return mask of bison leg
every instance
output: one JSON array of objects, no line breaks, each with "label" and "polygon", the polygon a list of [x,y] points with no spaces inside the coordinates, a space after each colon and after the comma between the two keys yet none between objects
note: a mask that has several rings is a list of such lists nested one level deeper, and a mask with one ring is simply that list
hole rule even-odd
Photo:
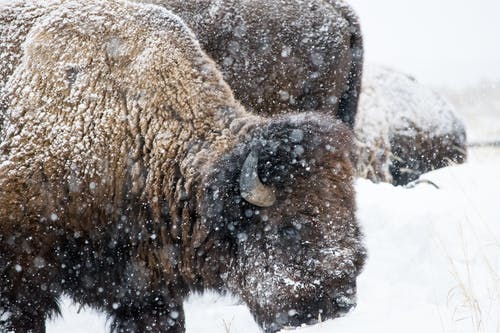
[{"label": "bison leg", "polygon": [[19,230],[5,232],[0,229],[0,332],[12,332],[41,333],[45,332],[45,319],[59,312],[58,301],[60,290],[57,277],[58,273],[57,266],[53,261],[51,250],[43,246],[41,241],[32,237],[36,233],[27,234]]},{"label": "bison leg", "polygon": [[[54,292],[49,290],[53,284],[49,284],[44,281],[38,280],[36,275],[24,274],[17,278],[2,271],[0,286],[0,332],[45,333],[45,322],[46,318],[55,313],[59,313],[57,301],[57,297]],[[20,266],[16,266],[18,270]]]},{"label": "bison leg", "polygon": [[45,333],[45,317],[40,315],[36,313],[23,312],[19,312],[19,310],[14,310],[15,315],[8,311],[4,312],[2,316],[2,320],[0,322],[0,328],[1,332],[15,332],[38,333]]},{"label": "bison leg", "polygon": [[126,333],[152,332],[155,333],[185,333],[185,323],[184,312],[182,306],[182,302],[178,304],[149,304],[138,307],[129,307],[121,305],[113,313],[115,319],[113,325],[113,332]]}]

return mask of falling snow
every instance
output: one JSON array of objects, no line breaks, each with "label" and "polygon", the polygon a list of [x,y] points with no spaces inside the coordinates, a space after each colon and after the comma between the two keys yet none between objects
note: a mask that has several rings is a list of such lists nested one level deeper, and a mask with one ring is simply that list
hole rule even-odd
[{"label": "falling snow", "polygon": [[[4,179],[21,179],[19,188],[42,188],[46,205],[30,206],[37,198],[24,192],[16,194],[24,204],[1,216],[4,226],[26,215],[34,220],[32,238],[13,229],[9,235],[0,235],[1,247],[19,248],[23,261],[0,254],[0,268],[10,267],[12,275],[24,283],[36,283],[40,291],[58,294],[72,282],[75,300],[91,295],[88,301],[113,314],[137,309],[133,303],[147,299],[170,309],[161,324],[172,327],[183,320],[182,297],[170,302],[185,282],[151,290],[152,277],[182,265],[182,273],[197,290],[202,276],[218,280],[209,288],[219,288],[222,283],[237,295],[208,292],[204,297],[193,292],[184,303],[187,332],[260,332],[257,322],[273,330],[305,317],[296,332],[493,332],[499,328],[500,216],[498,212],[500,151],[495,148],[473,150],[466,165],[448,167],[422,176],[440,189],[422,183],[411,189],[356,179],[357,216],[368,252],[366,267],[355,283],[364,249],[356,220],[345,207],[353,204],[345,170],[347,154],[342,140],[329,133],[339,130],[330,118],[307,112],[270,120],[247,114],[235,99],[183,20],[153,6],[131,5],[122,22],[108,22],[113,9],[88,4],[85,22],[77,24],[77,32],[86,38],[57,38],[46,46],[45,39],[71,28],[83,5],[76,2],[49,0],[40,5],[28,0],[17,8],[8,0],[0,0],[0,16],[11,17],[10,28],[0,33],[0,99],[1,123],[0,192],[9,185]],[[461,134],[464,128],[452,105],[427,86],[416,84],[411,77],[383,67],[366,65],[356,128],[358,140],[367,146],[386,149],[394,132],[411,135],[413,126],[426,128],[431,135]],[[333,27],[331,43],[341,46],[346,23],[314,22],[309,35],[296,43],[285,42],[274,50],[269,47],[270,30],[252,32],[250,23],[237,21],[236,26],[227,26],[232,38],[219,64],[222,70],[263,71],[261,64],[250,59],[253,51],[290,64],[300,54],[295,45],[306,46],[305,61],[314,68],[303,81],[312,85],[331,61],[343,61],[339,55],[327,56],[313,44]],[[256,208],[240,197],[236,173],[250,149],[261,151],[259,185],[279,184],[281,189],[276,206]],[[76,305],[64,295],[62,302],[63,315],[47,322],[47,332],[103,332],[111,325],[102,312]],[[302,100],[291,83],[269,89],[268,74],[261,73],[255,93],[272,91],[273,99],[255,99],[255,106],[271,101],[290,109],[298,105],[336,107],[342,94],[337,86],[320,101]],[[63,244],[54,245],[56,261],[37,247],[38,227],[55,237],[66,231]],[[34,271],[47,272],[55,267],[66,275],[55,284],[25,280]],[[221,0],[213,1],[203,14],[218,21],[225,6]],[[0,289],[0,329],[16,315],[4,306],[4,295]],[[165,82],[164,68],[185,68],[181,81]],[[142,35],[149,27],[140,23],[131,29],[129,23],[144,15],[154,22],[153,33]],[[65,183],[64,196],[58,196],[58,187],[50,188],[50,177],[60,175]],[[126,187],[126,202],[137,200],[136,206],[117,207],[114,199]],[[181,47],[164,44],[172,30],[183,38]],[[466,124],[473,127],[475,138],[483,139],[482,130],[468,113]],[[168,50],[170,64],[157,62],[158,49]],[[209,204],[200,200],[195,183],[205,187]],[[383,153],[375,153],[386,173],[390,165]],[[498,112],[477,109],[479,113],[488,113],[491,122],[499,122]],[[257,37],[256,49],[249,49],[244,40]],[[106,237],[95,239],[88,236],[91,231],[106,233]],[[173,87],[176,95],[163,99],[162,93]],[[339,318],[321,322],[330,310]],[[101,77],[108,71],[115,75],[106,83]],[[193,207],[204,209],[202,219],[195,215]],[[142,250],[133,254],[123,254],[134,246]],[[76,207],[70,204],[81,195],[85,197]],[[158,224],[159,217],[169,221],[167,226]],[[150,109],[156,118],[142,117]],[[212,96],[212,105],[199,96]],[[71,220],[73,224],[67,231],[62,227]],[[159,114],[164,106],[173,113]],[[66,260],[69,254],[83,260]],[[196,217],[189,225],[179,222]],[[222,249],[213,256],[212,246]],[[43,67],[44,59],[54,66]],[[498,98],[490,104],[496,110]],[[113,174],[123,168],[127,174]],[[224,247],[239,249],[235,254]],[[213,156],[218,149],[226,154]],[[179,97],[189,102],[177,104]],[[97,207],[95,215],[85,215]],[[62,157],[56,166],[54,156]],[[190,246],[180,248],[181,240]],[[307,72],[301,65],[297,73]],[[232,82],[244,82],[238,76]],[[84,215],[88,220],[73,219]]]}]

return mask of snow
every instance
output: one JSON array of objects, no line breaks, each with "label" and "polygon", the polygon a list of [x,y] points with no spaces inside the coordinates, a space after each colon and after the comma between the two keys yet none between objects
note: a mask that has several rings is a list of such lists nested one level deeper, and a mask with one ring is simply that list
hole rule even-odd
[{"label": "snow", "polygon": [[[422,331],[435,332],[494,332],[500,323],[500,279],[500,213],[496,206],[500,193],[500,178],[492,179],[500,166],[500,156],[489,161],[473,160],[466,164],[439,170],[423,176],[440,186],[439,190],[427,185],[422,185],[410,190],[385,184],[376,185],[364,180],[358,181],[359,217],[365,229],[369,257],[365,272],[360,277],[358,307],[351,317],[339,322],[339,332],[355,332],[369,325],[371,332]],[[381,318],[392,318],[388,322]]]},{"label": "snow", "polygon": [[500,11],[500,0],[479,0],[475,1],[465,0],[422,0],[418,1],[384,0],[371,1],[365,0],[347,0],[359,14],[362,26],[366,59],[387,66],[415,75],[418,81],[435,86],[447,86],[451,88],[457,88],[477,85],[483,80],[498,81],[500,77],[500,67],[497,62],[500,57],[500,44],[497,39],[500,28],[500,21],[497,16]]},{"label": "snow", "polygon": [[467,119],[467,136],[470,142],[482,142],[500,140],[500,123],[499,119],[500,111],[500,78],[497,83],[493,82],[483,82],[479,85],[461,89],[442,89],[445,97],[457,107],[457,111]]},{"label": "snow", "polygon": [[[497,201],[500,196],[500,177],[495,176],[500,168],[500,149],[495,149],[473,150],[469,162],[428,173],[422,177],[437,184],[440,189],[424,184],[408,189],[384,183],[376,184],[366,180],[357,180],[358,217],[364,229],[369,258],[364,271],[358,279],[358,306],[344,317],[327,321],[310,327],[298,328],[295,332],[337,333],[348,332],[422,332],[497,332],[500,325],[500,218]],[[209,293],[203,296],[193,295],[185,304],[186,309],[187,333],[204,332],[208,333],[225,332],[260,332],[246,307],[233,297]],[[64,305],[63,318],[49,323],[48,333],[77,332],[105,332],[106,317],[85,309],[78,314],[77,308],[66,301]]]},{"label": "snow", "polygon": [[389,135],[414,128],[423,129],[429,132],[430,136],[441,136],[457,132],[460,126],[457,122],[455,112],[452,106],[440,96],[426,86],[415,81],[411,76],[395,71],[390,68],[369,64],[365,64],[363,73],[362,90],[360,97],[358,113],[356,119],[356,132],[362,136],[362,141],[372,145],[376,144],[376,140],[383,136],[382,140],[389,146]]}]

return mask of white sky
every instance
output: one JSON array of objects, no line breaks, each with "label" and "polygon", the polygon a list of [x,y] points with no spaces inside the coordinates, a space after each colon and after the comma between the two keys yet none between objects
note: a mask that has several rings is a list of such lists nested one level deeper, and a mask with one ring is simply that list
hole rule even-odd
[{"label": "white sky", "polygon": [[391,66],[412,74],[422,82],[436,86],[444,86],[455,88],[474,85],[483,80],[500,82],[500,0],[348,0],[359,14],[365,39],[365,53],[367,61]]}]

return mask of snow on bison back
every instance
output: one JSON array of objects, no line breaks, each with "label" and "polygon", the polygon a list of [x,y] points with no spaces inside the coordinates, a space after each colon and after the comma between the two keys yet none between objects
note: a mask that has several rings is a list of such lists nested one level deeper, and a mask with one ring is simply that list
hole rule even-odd
[{"label": "snow on bison back", "polygon": [[[192,290],[228,290],[242,297],[265,332],[339,316],[355,304],[356,279],[366,256],[356,220],[350,153],[352,140],[350,130],[333,118],[312,112],[264,119],[244,111],[212,61],[204,54],[191,31],[175,15],[160,7],[113,1],[51,2],[34,16],[32,11],[47,4],[22,1],[2,5],[1,35],[17,32],[20,24],[26,32],[11,36],[9,47],[1,50],[6,59],[14,59],[0,92],[3,118],[0,149],[0,327],[2,331],[43,332],[46,318],[58,312],[57,300],[64,292],[77,302],[103,310],[112,317],[112,329],[117,332],[184,332],[183,300]],[[12,21],[11,13],[22,13]]]}]

